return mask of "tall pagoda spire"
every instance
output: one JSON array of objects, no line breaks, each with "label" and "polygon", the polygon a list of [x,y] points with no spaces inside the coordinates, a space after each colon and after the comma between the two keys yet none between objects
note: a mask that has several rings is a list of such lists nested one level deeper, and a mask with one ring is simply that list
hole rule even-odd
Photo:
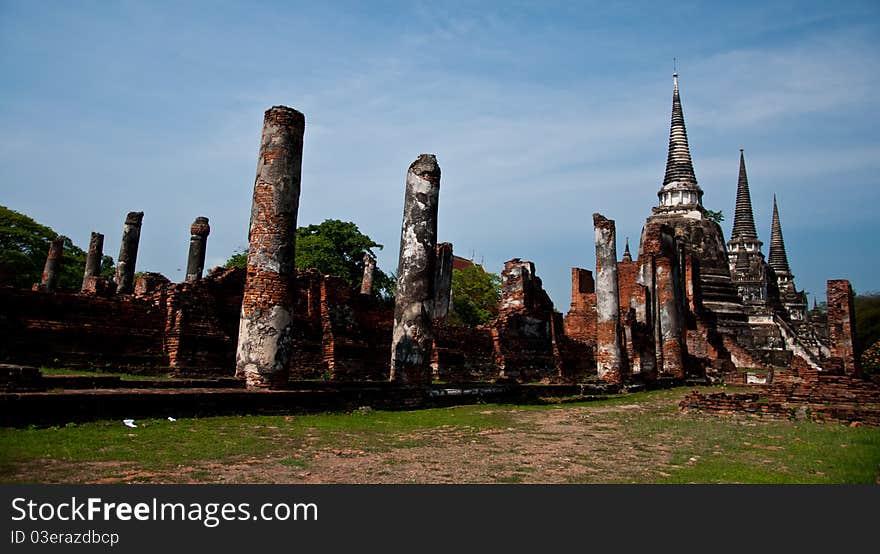
[{"label": "tall pagoda spire", "polygon": [[625,262],[632,262],[632,258],[630,249],[629,244],[628,237],[626,237],[625,249],[623,255],[622,261]]},{"label": "tall pagoda spire", "polygon": [[783,276],[790,277],[791,273],[787,257],[778,211],[777,203],[775,193],[774,195],[771,234],[771,238],[768,263],[774,270],[778,276]]},{"label": "tall pagoda spire", "polygon": [[689,147],[679,90],[677,71],[673,76],[673,98],[667,161],[663,185],[658,194],[661,206],[676,206],[680,205],[701,206],[703,192],[699,186],[696,179]]},{"label": "tall pagoda spire", "polygon": [[732,231],[731,240],[742,239],[757,241],[758,238],[755,225],[748,181],[747,176],[743,150],[744,149],[740,148],[740,161],[733,229]]}]

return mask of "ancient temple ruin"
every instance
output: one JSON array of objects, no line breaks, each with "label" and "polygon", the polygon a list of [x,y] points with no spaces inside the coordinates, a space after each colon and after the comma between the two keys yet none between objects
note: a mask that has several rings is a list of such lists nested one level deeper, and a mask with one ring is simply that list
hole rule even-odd
[{"label": "ancient temple ruin", "polygon": [[[565,316],[556,309],[533,262],[514,256],[501,269],[501,298],[495,319],[476,327],[454,326],[447,317],[456,300],[451,293],[452,269],[474,263],[456,257],[437,226],[440,192],[440,169],[435,155],[421,154],[406,172],[396,295],[393,306],[372,294],[377,261],[365,252],[363,279],[356,289],[341,278],[294,266],[305,121],[302,113],[280,105],[266,110],[253,191],[247,268],[214,268],[203,275],[209,218],[198,216],[191,226],[187,270],[182,284],[153,273],[134,274],[138,245],[142,235],[143,212],[128,213],[114,282],[99,277],[103,235],[93,233],[80,294],[51,292],[62,245],[52,243],[42,282],[30,290],[0,288],[2,361],[32,365],[57,365],[150,374],[169,372],[177,378],[222,380],[223,386],[283,390],[315,389],[319,382],[333,385],[332,394],[405,402],[437,396],[436,382],[514,387],[533,383],[606,392],[631,388],[699,383],[752,383],[748,369],[768,370],[781,383],[809,380],[822,390],[829,376],[843,376],[832,385],[872,391],[876,385],[863,381],[855,354],[852,291],[847,280],[828,281],[828,316],[806,311],[806,294],[797,290],[786,253],[778,207],[774,197],[769,256],[765,259],[752,208],[744,151],[740,152],[733,231],[729,241],[705,206],[690,152],[677,74],[674,78],[668,156],[656,206],[647,216],[634,258],[628,241],[618,261],[615,222],[599,212],[593,216],[596,269],[571,268],[572,300]],[[688,409],[711,408],[713,401],[694,396]],[[780,407],[794,400],[779,392]],[[20,387],[9,372],[7,388]]]}]

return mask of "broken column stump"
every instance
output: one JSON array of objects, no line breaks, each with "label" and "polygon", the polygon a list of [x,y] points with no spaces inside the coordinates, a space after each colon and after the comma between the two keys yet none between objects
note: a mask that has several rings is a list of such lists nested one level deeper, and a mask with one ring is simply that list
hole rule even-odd
[{"label": "broken column stump", "polygon": [[287,382],[292,343],[292,316],[295,273],[295,243],[301,176],[303,141],[305,118],[299,111],[283,106],[274,106],[265,112],[251,211],[247,273],[241,310],[236,362],[236,377],[245,379],[248,389],[282,385]]},{"label": "broken column stump", "polygon": [[206,252],[206,244],[210,231],[209,221],[207,217],[199,216],[194,221],[190,228],[191,232],[191,236],[185,280],[189,282],[195,281],[201,279],[204,268]]},{"label": "broken column stump", "polygon": [[626,366],[623,354],[621,337],[622,333],[620,318],[619,297],[619,288],[617,270],[616,239],[615,222],[597,213],[593,213],[596,251],[596,277],[595,281],[596,299],[596,332],[597,336],[596,361],[598,376],[602,379],[611,383],[620,384],[624,378]]},{"label": "broken column stump", "polygon": [[125,221],[115,276],[117,294],[131,294],[133,291],[136,262],[143,216],[143,212],[129,212]]},{"label": "broken column stump", "polygon": [[81,288],[81,292],[85,292],[90,289],[89,280],[91,276],[99,277],[101,272],[101,265],[103,254],[103,247],[104,235],[96,232],[92,232],[90,238],[89,248],[85,265]]},{"label": "broken column stump", "polygon": [[435,296],[435,276],[438,203],[441,173],[434,154],[421,154],[411,165],[407,173],[403,220],[401,234],[391,353],[390,379],[406,385],[430,385],[433,334],[432,325],[432,315]]},{"label": "broken column stump", "polygon": [[365,253],[363,259],[364,268],[361,286],[360,293],[366,295],[372,295],[375,271],[376,267],[376,259],[368,253]]},{"label": "broken column stump", "polygon": [[827,280],[827,313],[830,344],[830,367],[840,366],[846,375],[861,376],[860,361],[856,355],[855,339],[855,323],[853,293],[849,280]]},{"label": "broken column stump", "polygon": [[54,292],[57,282],[58,274],[58,270],[60,266],[65,236],[59,236],[52,240],[50,244],[40,283],[33,285],[32,289],[47,292]]}]

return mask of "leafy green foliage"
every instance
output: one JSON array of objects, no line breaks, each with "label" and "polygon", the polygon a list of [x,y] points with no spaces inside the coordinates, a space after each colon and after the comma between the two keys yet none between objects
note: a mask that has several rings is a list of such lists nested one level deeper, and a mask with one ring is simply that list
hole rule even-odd
[{"label": "leafy green foliage", "polygon": [[[362,279],[364,266],[363,259],[365,252],[375,257],[374,249],[382,249],[383,246],[361,232],[355,223],[329,219],[318,225],[312,225],[297,228],[296,257],[296,267],[300,269],[314,268],[325,274],[343,277],[352,287],[359,288]],[[381,296],[389,296],[393,294],[395,280],[377,267],[374,277],[374,291]],[[226,262],[226,267],[247,267],[247,249],[234,253]]]},{"label": "leafy green foliage", "polygon": [[232,267],[241,268],[246,268],[247,264],[248,249],[235,251],[225,263],[225,267],[232,268]]},{"label": "leafy green foliage", "polygon": [[[858,354],[866,353],[876,342],[880,341],[880,293],[874,292],[855,296],[854,303],[856,326],[857,343],[860,350]],[[864,370],[871,373],[880,373],[880,360],[872,350],[872,355],[866,356],[862,355]]]},{"label": "leafy green foliage", "polygon": [[[30,217],[0,205],[0,282],[8,283],[15,287],[28,288],[40,281],[51,241],[60,235],[48,226],[40,224]],[[64,247],[59,269],[57,288],[61,290],[79,290],[81,283],[87,254],[68,238],[64,236]],[[101,276],[112,277],[114,270],[113,257],[103,255]]]},{"label": "leafy green foliage", "polygon": [[450,324],[462,326],[474,326],[486,323],[497,315],[501,294],[501,280],[497,274],[486,272],[480,265],[473,265],[460,270],[453,270],[451,290],[453,308],[449,318]]},{"label": "leafy green foliage", "polygon": [[707,210],[706,211],[706,217],[710,220],[719,224],[724,221],[724,216],[722,211]]}]

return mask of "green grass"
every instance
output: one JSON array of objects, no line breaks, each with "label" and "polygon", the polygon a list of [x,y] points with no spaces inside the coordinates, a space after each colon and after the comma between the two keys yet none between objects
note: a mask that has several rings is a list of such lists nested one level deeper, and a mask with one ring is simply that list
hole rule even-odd
[{"label": "green grass", "polygon": [[[118,420],[29,429],[0,428],[0,482],[4,482],[13,465],[41,460],[70,463],[89,462],[133,462],[146,471],[165,470],[179,465],[202,461],[219,461],[252,457],[288,455],[290,451],[308,444],[321,447],[343,447],[375,452],[423,444],[426,439],[410,435],[446,425],[474,434],[481,429],[510,423],[506,414],[480,414],[485,405],[401,412],[379,411],[291,416],[240,416],[182,419],[172,422],[162,419],[137,420],[137,428],[126,427]],[[307,441],[310,435],[318,440]]]},{"label": "green grass", "polygon": [[41,367],[40,371],[43,375],[50,376],[76,376],[105,377],[118,377],[123,379],[134,380],[170,379],[172,377],[168,374],[148,375],[132,374],[121,372],[109,372],[88,370],[45,367]]},{"label": "green grass", "polygon": [[[0,428],[0,482],[63,480],[82,463],[128,464],[140,471],[173,471],[179,467],[211,463],[225,463],[254,459],[269,459],[293,469],[309,468],[311,456],[319,449],[346,449],[393,457],[393,451],[433,444],[440,433],[461,444],[482,443],[481,429],[509,429],[522,435],[524,440],[553,437],[538,429],[535,420],[551,410],[575,410],[591,429],[611,429],[612,436],[589,456],[613,456],[624,448],[646,459],[662,448],[666,461],[659,465],[620,464],[618,473],[589,473],[568,479],[572,482],[614,481],[619,482],[702,483],[876,483],[880,466],[880,429],[865,427],[852,428],[839,424],[728,418],[678,412],[677,401],[687,392],[684,388],[636,393],[605,400],[561,405],[476,405],[409,411],[374,411],[288,416],[243,416],[183,419],[173,422],[161,419],[137,420],[138,428],[126,428],[121,421],[107,421],[57,427],[24,429]],[[497,468],[503,482],[528,481],[535,470],[510,465],[505,472]],[[195,466],[189,476],[197,480],[211,476]],[[589,468],[594,460],[576,456]],[[393,468],[397,462],[385,459],[386,467]],[[637,404],[639,409],[613,409]],[[105,471],[118,473],[118,466]],[[572,433],[582,429],[571,425]]]}]

